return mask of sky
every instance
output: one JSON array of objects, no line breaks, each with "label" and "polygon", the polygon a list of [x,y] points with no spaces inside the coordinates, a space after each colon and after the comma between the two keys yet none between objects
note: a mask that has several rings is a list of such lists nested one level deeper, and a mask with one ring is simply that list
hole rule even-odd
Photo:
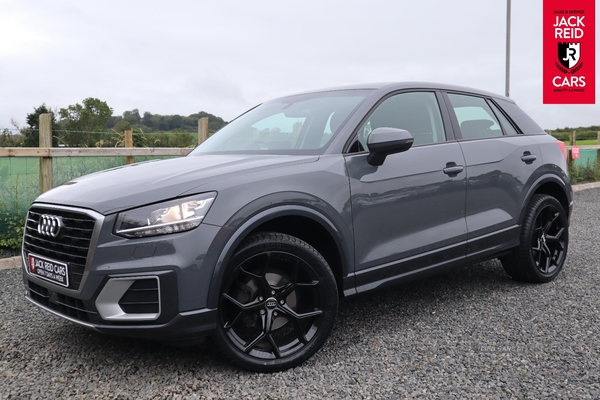
[{"label": "sky", "polygon": [[[24,128],[27,114],[44,103],[53,109],[65,108],[92,96],[105,101],[117,116],[134,109],[155,114],[186,116],[204,110],[228,121],[255,105],[279,96],[316,89],[368,82],[423,81],[447,83],[477,88],[500,94],[505,94],[506,26],[506,0],[202,0],[194,1],[118,0],[88,1],[66,0],[0,0],[0,129],[12,128],[11,119]],[[600,125],[600,105],[542,105],[542,0],[512,0],[510,97],[545,129]],[[600,76],[597,72],[595,98],[600,99]],[[596,26],[600,24],[596,6]],[[596,45],[600,42],[596,28]]]}]

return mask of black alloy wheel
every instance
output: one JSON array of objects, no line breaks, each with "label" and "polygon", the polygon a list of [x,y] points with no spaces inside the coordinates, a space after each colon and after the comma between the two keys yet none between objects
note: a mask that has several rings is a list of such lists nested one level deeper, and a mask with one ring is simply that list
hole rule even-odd
[{"label": "black alloy wheel", "polygon": [[326,261],[314,248],[297,238],[279,233],[262,233],[247,239],[233,257],[230,263],[233,267],[222,288],[219,306],[219,322],[215,338],[221,348],[229,358],[246,369],[262,372],[280,371],[298,365],[313,355],[323,344],[329,335],[333,326],[338,306],[338,294],[335,279]]},{"label": "black alloy wheel", "polygon": [[518,280],[537,283],[544,283],[553,280],[561,270],[565,261],[568,247],[568,221],[563,206],[554,198],[547,195],[537,195],[532,198],[525,215],[520,238],[520,246],[515,249],[512,254],[501,259],[505,271],[512,277]]}]

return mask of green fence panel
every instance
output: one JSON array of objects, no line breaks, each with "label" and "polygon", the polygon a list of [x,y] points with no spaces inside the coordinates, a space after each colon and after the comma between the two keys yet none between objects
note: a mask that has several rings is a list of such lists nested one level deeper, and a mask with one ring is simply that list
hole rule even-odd
[{"label": "green fence panel", "polygon": [[[6,157],[0,159],[0,234],[6,233],[8,221],[17,218],[24,219],[29,206],[39,195],[39,157]],[[125,165],[125,157],[54,157],[53,162],[53,187],[58,186],[78,177],[88,174]],[[141,162],[159,159],[176,158],[165,156],[144,156],[142,157],[134,157],[134,162]]]}]

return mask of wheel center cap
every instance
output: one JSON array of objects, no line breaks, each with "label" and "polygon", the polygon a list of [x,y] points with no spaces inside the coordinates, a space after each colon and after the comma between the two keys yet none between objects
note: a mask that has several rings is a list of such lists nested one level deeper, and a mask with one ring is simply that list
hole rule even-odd
[{"label": "wheel center cap", "polygon": [[277,304],[277,300],[276,299],[271,297],[266,300],[265,305],[267,309],[272,309],[276,308]]}]

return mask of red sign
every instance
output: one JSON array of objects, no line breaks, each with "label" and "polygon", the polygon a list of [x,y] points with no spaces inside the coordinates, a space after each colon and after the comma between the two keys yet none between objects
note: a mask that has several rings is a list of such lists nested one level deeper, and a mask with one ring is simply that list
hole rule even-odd
[{"label": "red sign", "polygon": [[543,0],[543,104],[595,104],[595,0]]},{"label": "red sign", "polygon": [[580,157],[580,148],[577,146],[572,146],[571,149],[571,153],[572,159],[579,159]]}]

